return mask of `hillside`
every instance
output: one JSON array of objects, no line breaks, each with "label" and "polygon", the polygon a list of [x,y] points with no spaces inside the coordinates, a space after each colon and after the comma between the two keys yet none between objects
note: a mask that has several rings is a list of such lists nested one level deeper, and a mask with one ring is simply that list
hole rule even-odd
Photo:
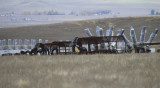
[{"label": "hillside", "polygon": [[[129,17],[125,18],[109,18],[93,20],[86,20],[82,21],[68,22],[53,24],[44,25],[32,26],[21,27],[7,28],[1,28],[0,31],[0,39],[10,39],[8,38],[15,39],[37,39],[41,38],[44,39],[48,39],[51,43],[51,41],[60,40],[71,40],[75,37],[77,36],[79,37],[83,37],[87,36],[84,31],[85,28],[89,28],[94,35],[95,35],[95,30],[96,26],[99,26],[106,30],[107,28],[108,30],[109,25],[114,25],[115,29],[114,28],[115,34],[115,35],[117,34],[117,30],[122,28],[125,29],[125,33],[127,36],[129,40],[130,38],[129,34],[130,36],[129,29],[130,31],[130,26],[133,26],[135,29],[137,37],[137,39],[139,39],[141,28],[142,30],[142,26],[147,26],[147,36],[146,40],[147,40],[153,30],[156,28],[160,29],[160,17]],[[160,32],[158,32],[158,34],[156,38],[154,39],[155,43],[156,41],[160,41]]]}]

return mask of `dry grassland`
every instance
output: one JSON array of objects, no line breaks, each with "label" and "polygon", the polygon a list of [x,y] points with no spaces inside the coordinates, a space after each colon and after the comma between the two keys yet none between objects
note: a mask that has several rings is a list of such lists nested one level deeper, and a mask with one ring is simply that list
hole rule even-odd
[{"label": "dry grassland", "polygon": [[[51,42],[57,40],[71,40],[75,37],[85,37],[87,36],[85,32],[84,31],[85,28],[90,28],[91,32],[95,35],[96,34],[95,32],[96,26],[100,26],[101,27],[105,30],[108,29],[109,26],[112,25],[115,27],[115,36],[117,33],[116,29],[117,30],[122,28],[125,29],[125,33],[129,40],[130,38],[130,26],[134,26],[136,33],[138,41],[140,37],[140,31],[141,33],[142,26],[147,26],[147,30],[146,41],[147,41],[150,35],[153,31],[156,28],[160,29],[160,16],[156,16],[154,17],[134,17],[116,18],[108,18],[93,20],[86,20],[82,21],[68,22],[53,24],[44,25],[32,26],[23,27],[5,28],[0,28],[0,39],[26,39],[37,39],[41,38],[43,39],[47,39]],[[156,38],[153,40],[159,42],[160,36],[160,32],[158,32],[158,34]],[[105,31],[104,32],[105,34]]]},{"label": "dry grassland", "polygon": [[113,54],[105,55],[101,54],[95,55],[71,55],[43,56],[10,56],[0,57],[0,88],[160,88],[160,54],[156,53],[154,54],[116,54],[118,55]]},{"label": "dry grassland", "polygon": [[[101,54],[95,55],[69,55],[63,56],[65,55],[49,56],[10,56],[0,57],[0,88],[160,88],[160,54],[156,53],[157,54],[116,54],[118,55],[113,54],[105,55]],[[160,17],[128,17],[126,18],[111,18],[95,20],[89,20],[73,22],[66,22],[62,23],[45,25],[24,27],[8,28],[0,28],[0,39],[26,39],[24,38],[31,39],[38,39],[40,38],[45,39],[49,39],[50,42],[57,40],[72,40],[75,36],[82,37],[86,36],[84,29],[89,27],[91,31],[95,36],[95,29],[97,25],[105,29],[108,29],[109,25],[114,25],[116,30],[123,28],[125,29],[125,33],[130,40],[129,31],[130,26],[132,26],[136,29],[137,39],[139,39],[140,33],[142,26],[147,26],[148,28],[147,36],[146,40],[147,40],[151,32],[156,28],[160,29]],[[160,32],[158,32],[158,36],[155,38],[154,42],[159,42],[160,36]],[[159,46],[155,47],[159,49]]]}]

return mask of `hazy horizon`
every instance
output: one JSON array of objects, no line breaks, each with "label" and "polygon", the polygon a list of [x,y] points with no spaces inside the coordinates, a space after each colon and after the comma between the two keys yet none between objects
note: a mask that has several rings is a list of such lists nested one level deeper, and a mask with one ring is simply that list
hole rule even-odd
[{"label": "hazy horizon", "polygon": [[[21,26],[26,25],[41,24],[54,23],[68,21],[78,20],[93,19],[105,18],[112,17],[119,17],[138,16],[150,16],[150,12],[153,8],[156,11],[160,11],[160,1],[158,0],[151,0],[153,1],[147,0],[73,0],[66,0],[68,1],[62,0],[0,0],[0,27],[6,27]],[[96,16],[96,14],[91,16],[81,16],[79,15],[85,11],[104,11],[109,10],[112,12],[111,13],[106,15],[102,15]],[[38,13],[38,11],[42,13],[45,11],[49,11],[50,10],[56,10],[60,12],[67,14],[63,16],[59,16],[53,15],[52,16],[46,15],[37,15],[33,14],[37,11]],[[69,15],[67,15],[73,11],[80,16],[73,16],[75,15],[70,16]],[[28,15],[24,15],[25,10],[26,11],[28,11],[32,14]],[[8,13],[14,13],[14,15],[12,16],[7,16]],[[25,21],[26,18],[33,19],[30,21]],[[30,15],[35,15],[33,16]]]},{"label": "hazy horizon", "polygon": [[69,10],[80,8],[91,9],[102,8],[106,9],[107,8],[111,9],[109,8],[154,8],[152,9],[156,8],[159,9],[160,1],[160,0],[73,0],[55,0],[0,0],[0,12],[7,11],[22,11],[27,9],[30,10],[35,10],[39,9],[43,10],[46,9],[54,9],[54,8],[62,10],[62,9],[64,10],[71,9]]},{"label": "hazy horizon", "polygon": [[145,3],[149,4],[153,3],[151,4],[156,3],[154,4],[160,3],[160,1],[158,0],[86,0],[88,1],[84,0],[66,0],[68,1],[64,0],[26,0],[28,1],[24,0],[0,0],[1,4],[11,4],[12,2],[12,4],[24,1],[27,2],[31,2],[38,1],[43,2],[58,3],[70,3],[75,2],[88,3],[86,2],[95,3],[107,3],[105,4],[110,3],[112,3],[119,4],[117,3],[121,4],[119,3],[125,4],[126,3],[130,3],[134,4],[135,3],[139,3],[144,4]]}]

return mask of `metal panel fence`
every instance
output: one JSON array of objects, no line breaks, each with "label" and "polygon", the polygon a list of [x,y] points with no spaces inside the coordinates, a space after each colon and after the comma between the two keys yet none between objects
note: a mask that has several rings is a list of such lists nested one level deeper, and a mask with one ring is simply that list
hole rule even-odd
[{"label": "metal panel fence", "polygon": [[27,39],[21,40],[23,39],[2,39],[4,40],[0,40],[0,50],[19,50],[24,49],[28,50],[29,49],[33,49],[37,42],[38,43],[48,43],[48,40],[44,40],[44,41],[41,39],[36,40],[34,39],[29,40]]}]

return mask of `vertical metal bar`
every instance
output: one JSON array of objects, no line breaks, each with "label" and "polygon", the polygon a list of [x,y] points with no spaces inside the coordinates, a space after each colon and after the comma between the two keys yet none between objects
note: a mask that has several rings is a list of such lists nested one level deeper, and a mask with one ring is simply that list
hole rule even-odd
[{"label": "vertical metal bar", "polygon": [[43,42],[42,39],[39,39],[39,43],[42,43]]},{"label": "vertical metal bar", "polygon": [[66,53],[66,45],[65,47],[65,55]]},{"label": "vertical metal bar", "polygon": [[19,39],[19,49],[22,49],[22,41],[23,40]]},{"label": "vertical metal bar", "polygon": [[8,39],[8,49],[11,50],[12,50],[12,39]]},{"label": "vertical metal bar", "polygon": [[2,40],[0,40],[0,51],[2,48]]},{"label": "vertical metal bar", "polygon": [[27,40],[27,44],[28,50],[30,47],[29,48],[30,45],[30,40]]},{"label": "vertical metal bar", "polygon": [[98,53],[98,44],[96,44],[96,53]]},{"label": "vertical metal bar", "polygon": [[24,42],[24,49],[28,49],[27,44],[27,39],[25,39]]},{"label": "vertical metal bar", "polygon": [[45,40],[45,43],[48,43],[48,40]]},{"label": "vertical metal bar", "polygon": [[31,39],[31,49],[33,49],[36,44],[36,40],[35,39]]},{"label": "vertical metal bar", "polygon": [[118,52],[117,47],[117,40],[116,43],[116,49]]},{"label": "vertical metal bar", "polygon": [[91,52],[90,43],[88,43],[88,51]]},{"label": "vertical metal bar", "polygon": [[15,51],[16,50],[18,50],[19,46],[18,48],[18,43],[17,39],[14,39],[13,42]]},{"label": "vertical metal bar", "polygon": [[59,55],[60,53],[60,45],[59,47]]},{"label": "vertical metal bar", "polygon": [[58,52],[58,48],[57,46],[56,52],[57,56],[59,53]]},{"label": "vertical metal bar", "polygon": [[2,48],[3,50],[6,49],[6,39],[3,39],[2,42]]}]

